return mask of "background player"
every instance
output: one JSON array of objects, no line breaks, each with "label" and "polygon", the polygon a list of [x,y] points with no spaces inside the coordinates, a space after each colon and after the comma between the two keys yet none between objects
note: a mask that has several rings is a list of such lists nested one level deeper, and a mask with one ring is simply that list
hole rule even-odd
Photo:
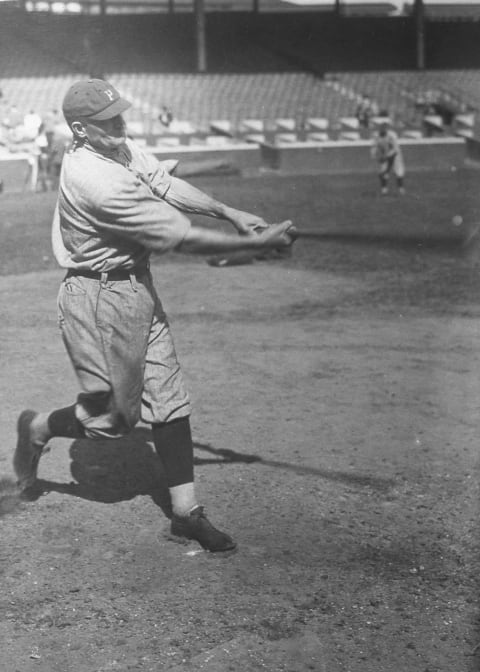
[{"label": "background player", "polygon": [[[289,247],[295,236],[289,220],[269,227],[262,218],[222,204],[167,171],[176,163],[160,163],[127,138],[122,114],[130,105],[109,83],[99,79],[74,83],[65,96],[62,110],[75,138],[72,148],[64,157],[52,234],[55,257],[68,270],[59,290],[58,302],[60,330],[81,388],[76,404],[44,413],[24,410],[17,421],[18,439],[13,461],[20,488],[25,491],[34,486],[41,452],[52,437],[103,439],[120,437],[130,431],[140,418],[151,425],[153,442],[166,476],[172,507],[171,534],[178,538],[196,539],[207,551],[231,551],[236,545],[230,536],[213,527],[196,500],[193,470],[193,448],[189,418],[190,404],[165,313],[153,285],[147,262],[152,251],[161,253],[170,250],[202,254]],[[236,230],[236,234],[193,226],[184,212],[195,213],[229,221]]]},{"label": "background player", "polygon": [[397,186],[399,193],[403,195],[405,192],[404,184],[405,166],[402,153],[396,132],[390,128],[388,123],[384,122],[380,126],[378,133],[373,137],[372,156],[378,163],[378,172],[382,194],[386,195],[388,191],[389,178],[391,173],[395,175]]}]

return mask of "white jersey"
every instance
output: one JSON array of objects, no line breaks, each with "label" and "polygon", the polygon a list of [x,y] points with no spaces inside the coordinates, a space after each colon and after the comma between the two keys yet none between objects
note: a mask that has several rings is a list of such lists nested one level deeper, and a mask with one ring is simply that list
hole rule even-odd
[{"label": "white jersey", "polygon": [[389,128],[384,135],[376,134],[373,140],[372,153],[372,157],[379,163],[379,172],[382,173],[393,171],[398,177],[403,177],[405,172],[405,168],[402,151],[398,139],[398,134]]}]

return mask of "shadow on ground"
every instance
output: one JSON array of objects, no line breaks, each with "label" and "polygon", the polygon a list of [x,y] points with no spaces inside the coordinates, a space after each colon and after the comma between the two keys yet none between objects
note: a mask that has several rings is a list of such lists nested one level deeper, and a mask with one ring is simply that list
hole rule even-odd
[{"label": "shadow on ground", "polygon": [[[102,503],[113,503],[132,499],[140,495],[149,495],[167,517],[171,516],[170,498],[164,472],[160,461],[153,448],[150,429],[137,427],[128,436],[118,440],[94,441],[85,439],[73,441],[70,449],[72,482],[62,483],[41,479],[20,496],[15,484],[11,479],[0,479],[0,516],[14,511],[23,501],[35,501],[41,496],[50,492],[56,492]],[[195,465],[199,467],[215,464],[247,464],[254,463],[267,467],[290,471],[296,474],[313,476],[358,487],[368,487],[381,492],[387,491],[395,485],[395,480],[376,477],[370,475],[324,469],[275,460],[267,460],[257,455],[241,453],[229,449],[215,448],[208,444],[194,442]]]}]

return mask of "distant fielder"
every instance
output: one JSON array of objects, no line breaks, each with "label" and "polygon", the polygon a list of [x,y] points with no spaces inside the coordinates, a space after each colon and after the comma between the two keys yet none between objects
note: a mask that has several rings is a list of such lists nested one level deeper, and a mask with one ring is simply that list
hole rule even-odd
[{"label": "distant fielder", "polygon": [[374,137],[372,151],[372,158],[378,162],[378,172],[381,188],[381,193],[385,196],[388,192],[389,179],[392,172],[395,176],[399,193],[403,195],[405,192],[404,184],[405,166],[401,149],[398,140],[397,134],[386,122],[381,124],[379,131]]}]

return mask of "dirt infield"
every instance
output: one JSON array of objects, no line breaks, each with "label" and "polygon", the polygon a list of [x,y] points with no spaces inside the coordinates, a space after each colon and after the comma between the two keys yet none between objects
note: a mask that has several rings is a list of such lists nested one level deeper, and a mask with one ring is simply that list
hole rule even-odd
[{"label": "dirt infield", "polygon": [[179,545],[169,540],[163,507],[167,493],[146,427],[140,426],[126,440],[105,444],[56,440],[40,465],[41,496],[33,502],[19,502],[11,483],[15,417],[25,406],[43,410],[71,402],[77,389],[55,325],[55,298],[61,271],[50,270],[0,277],[2,373],[0,418],[1,530],[1,672],[200,672],[309,672],[469,672],[479,668],[480,636],[477,629],[479,464],[477,438],[480,375],[477,249],[434,238],[390,242],[377,231],[376,237],[323,242],[320,250],[301,240],[292,259],[219,269],[178,258],[154,265],[154,276],[168,314],[194,403],[193,427],[198,490],[212,520],[230,531],[240,543],[238,553],[226,558],[205,554],[195,544]]}]

